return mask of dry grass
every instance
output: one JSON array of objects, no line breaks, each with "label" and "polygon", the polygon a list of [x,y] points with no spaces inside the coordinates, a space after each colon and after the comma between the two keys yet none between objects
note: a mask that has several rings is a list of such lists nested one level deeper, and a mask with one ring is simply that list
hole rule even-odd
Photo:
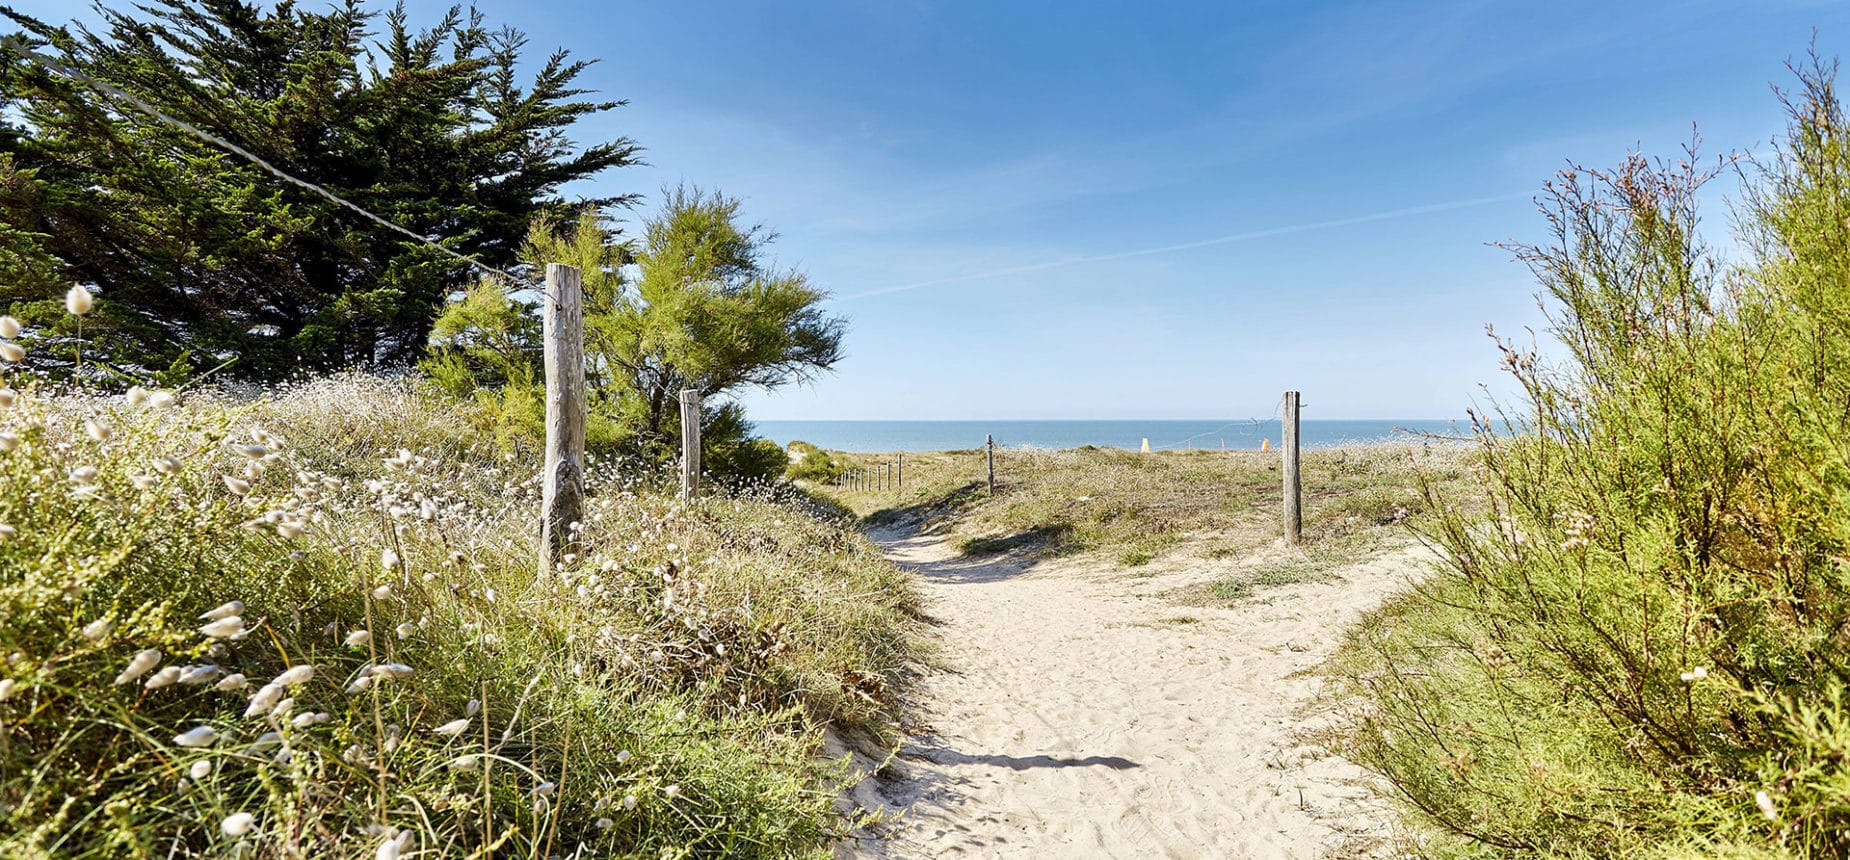
[{"label": "dry grass", "polygon": [[[825,489],[872,524],[909,524],[950,538],[966,553],[1097,554],[1132,569],[1169,554],[1192,553],[1211,560],[1240,556],[1280,538],[1282,509],[1279,454],[1258,452],[1170,451],[1147,454],[1091,447],[1056,451],[1030,448],[998,449],[996,456],[997,487],[993,496],[986,489],[984,453],[976,450],[907,454],[904,487],[881,490]],[[1250,580],[1212,584],[1205,593],[1212,599],[1238,600],[1262,585],[1313,578],[1338,563],[1408,538],[1411,526],[1429,512],[1419,487],[1422,480],[1432,481],[1442,498],[1463,496],[1472,461],[1468,450],[1455,444],[1407,442],[1305,450],[1302,469],[1304,558],[1275,570],[1242,571]],[[872,467],[879,458],[835,453],[844,462]]]}]

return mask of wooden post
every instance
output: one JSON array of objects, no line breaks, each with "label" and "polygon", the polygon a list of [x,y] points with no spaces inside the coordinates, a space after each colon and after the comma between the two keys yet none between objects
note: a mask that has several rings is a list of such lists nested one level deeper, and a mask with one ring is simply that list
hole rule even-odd
[{"label": "wooden post", "polygon": [[680,393],[682,429],[682,442],[681,497],[684,502],[690,502],[698,492],[701,469],[701,391],[689,388]]},{"label": "wooden post", "polygon": [[903,451],[897,454],[896,467],[896,487],[903,490]]},{"label": "wooden post", "polygon": [[995,490],[994,465],[994,447],[993,434],[988,434],[986,438],[987,486],[989,494],[993,495]]},{"label": "wooden post", "polygon": [[545,439],[541,523],[541,573],[547,572],[575,541],[574,526],[582,522],[583,500],[583,473],[586,415],[581,272],[575,267],[550,262],[546,267],[542,327],[545,386]]},{"label": "wooden post", "polygon": [[1301,517],[1299,439],[1300,391],[1286,391],[1284,395],[1284,402],[1282,415],[1283,435],[1281,441],[1281,449],[1283,460],[1283,523],[1286,540],[1293,545],[1301,542]]}]

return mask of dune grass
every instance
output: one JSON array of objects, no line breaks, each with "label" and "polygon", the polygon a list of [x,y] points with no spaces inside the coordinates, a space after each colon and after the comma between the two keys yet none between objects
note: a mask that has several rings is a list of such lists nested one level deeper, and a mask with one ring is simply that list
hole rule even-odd
[{"label": "dune grass", "polygon": [[[1168,451],[1149,454],[1089,447],[1057,451],[1028,448],[999,449],[996,454],[997,492],[988,493],[983,451],[959,451],[906,454],[904,487],[881,490],[824,489],[874,526],[905,524],[948,536],[964,553],[1096,554],[1129,569],[1142,566],[1165,554],[1185,553],[1213,560],[1236,556],[1277,540],[1282,533],[1281,462],[1277,452]],[[1406,441],[1303,451],[1301,470],[1305,576],[1379,544],[1410,538],[1408,526],[1431,512],[1429,497],[1420,492],[1421,477],[1446,491],[1467,485],[1472,459],[1459,445],[1443,442]],[[1208,596],[1232,601],[1248,595],[1254,582],[1230,581],[1209,587]],[[883,458],[837,453],[832,456],[848,464],[873,465]]]},{"label": "dune grass", "polygon": [[565,565],[540,573],[534,551],[537,452],[499,449],[471,437],[450,403],[408,383],[352,376],[309,384],[257,403],[196,396],[165,409],[116,397],[19,393],[0,414],[0,853],[0,857],[355,857],[826,856],[830,840],[849,826],[834,810],[838,766],[817,757],[825,729],[887,735],[916,605],[906,580],[855,530],[853,521],[787,492],[755,491],[680,504],[619,463],[593,463],[581,548]]}]

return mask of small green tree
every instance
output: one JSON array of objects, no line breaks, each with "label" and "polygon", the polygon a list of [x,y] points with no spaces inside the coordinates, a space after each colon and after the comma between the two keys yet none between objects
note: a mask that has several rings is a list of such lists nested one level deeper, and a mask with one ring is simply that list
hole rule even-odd
[{"label": "small green tree", "polygon": [[[787,458],[775,444],[753,439],[742,408],[731,396],[753,387],[768,389],[814,378],[838,362],[845,323],[820,308],[824,296],[799,272],[773,269],[764,256],[772,236],[761,228],[739,226],[737,199],[682,187],[667,189],[661,211],[644,220],[641,241],[627,242],[592,208],[568,222],[540,218],[530,233],[522,257],[535,272],[550,262],[578,267],[583,287],[588,410],[592,417],[591,437],[655,463],[674,457],[680,432],[678,392],[691,387],[703,391],[703,458],[711,472],[722,477],[768,479],[782,473]],[[426,371],[450,390],[491,401],[514,423],[537,425],[537,416],[517,411],[536,401],[521,392],[539,385],[537,327],[532,321],[534,298],[483,287],[447,307],[437,323]]]}]

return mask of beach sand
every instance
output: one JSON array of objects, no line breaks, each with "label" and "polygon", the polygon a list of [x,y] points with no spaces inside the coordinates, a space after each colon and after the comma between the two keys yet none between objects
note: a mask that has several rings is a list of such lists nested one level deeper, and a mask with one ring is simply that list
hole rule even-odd
[{"label": "beach sand", "polygon": [[850,794],[853,804],[889,813],[894,819],[840,845],[842,856],[913,858],[958,857],[1153,857],[1298,858],[1365,853],[1388,838],[1390,814],[1363,782],[1360,769],[1317,748],[1304,734],[1330,717],[1314,701],[1319,682],[1310,671],[1338,647],[1344,627],[1417,574],[1430,555],[1421,547],[1398,547],[1340,569],[1328,580],[1273,588],[1234,606],[1186,606],[1160,596],[1295,549],[1278,544],[1237,559],[1211,561],[1178,553],[1133,570],[1100,559],[1068,558],[1030,564],[1011,557],[960,558],[945,539],[888,532],[874,535],[895,561],[917,572],[942,641],[942,669],[927,672],[913,716],[916,728],[884,771],[861,781]]}]

